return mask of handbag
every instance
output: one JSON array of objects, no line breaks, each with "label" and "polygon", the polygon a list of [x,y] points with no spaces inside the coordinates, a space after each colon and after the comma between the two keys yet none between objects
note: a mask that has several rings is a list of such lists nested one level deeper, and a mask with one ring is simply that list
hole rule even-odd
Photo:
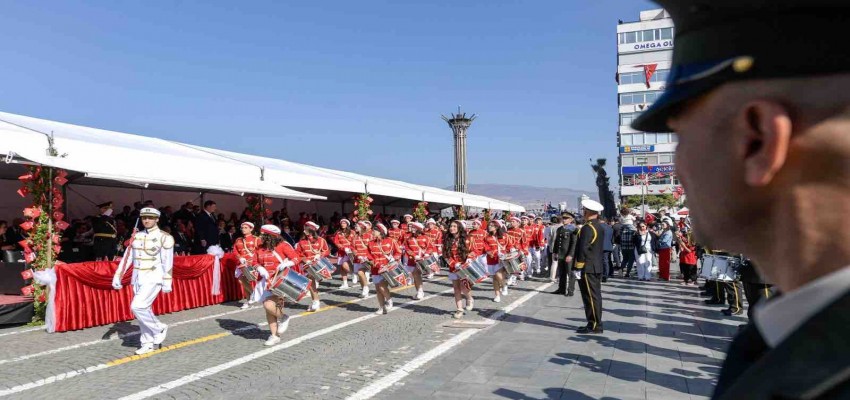
[{"label": "handbag", "polygon": [[645,245],[646,245],[646,241],[649,239],[650,235],[648,232],[646,238],[642,240],[640,245],[637,250],[639,255],[642,255],[647,253],[647,251]]}]

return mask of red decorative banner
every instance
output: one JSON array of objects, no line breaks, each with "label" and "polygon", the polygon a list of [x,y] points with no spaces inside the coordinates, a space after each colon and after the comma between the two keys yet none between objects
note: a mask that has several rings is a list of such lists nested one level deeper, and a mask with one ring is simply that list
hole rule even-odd
[{"label": "red decorative banner", "polygon": [[657,68],[657,64],[648,64],[643,66],[645,78],[645,83],[647,88],[650,88],[650,81]]}]

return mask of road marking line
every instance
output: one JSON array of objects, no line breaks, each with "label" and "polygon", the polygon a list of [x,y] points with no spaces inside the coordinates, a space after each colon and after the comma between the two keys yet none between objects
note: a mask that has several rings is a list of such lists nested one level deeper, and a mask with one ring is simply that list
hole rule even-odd
[{"label": "road marking line", "polygon": [[[177,379],[148,389],[140,392],[123,397],[119,400],[141,400],[187,384],[215,374],[247,363],[280,350],[283,350],[312,339],[325,335],[354,324],[378,317],[378,315],[373,314],[369,314],[310,333],[277,345],[230,361]],[[398,306],[389,312],[408,307],[413,305],[453,291],[452,288],[427,296],[420,300],[415,300]]]},{"label": "road marking line", "polygon": [[[266,322],[257,324],[253,324],[236,329],[232,331],[214,334],[170,345],[143,355],[137,355],[126,357],[101,364],[56,375],[28,383],[2,390],[0,390],[0,397],[2,397],[61,381],[66,379],[139,360],[145,359],[154,355],[213,340],[229,336],[246,331],[256,329],[269,323]],[[447,289],[447,290],[428,296],[420,300],[409,302],[398,306],[399,309],[443,294],[451,291],[454,289]],[[339,308],[345,305],[359,302],[374,297],[369,295],[369,297],[356,299],[343,303],[326,307],[329,308]],[[305,311],[289,317],[293,319],[316,313],[315,312]],[[396,288],[395,291],[404,290],[410,286]],[[371,315],[369,316],[375,317],[378,315]]]},{"label": "road marking line", "polygon": [[[397,370],[381,378],[362,388],[358,392],[346,398],[348,400],[364,400],[369,399],[400,381],[412,372],[438,357],[484,329],[476,329],[474,328],[465,330],[448,340],[415,358],[407,363]],[[489,325],[494,326],[498,321],[537,294],[549,287],[553,283],[545,283],[492,315],[488,317]]]},{"label": "road marking line", "polygon": [[29,332],[41,330],[45,330],[47,328],[44,326],[37,326],[39,327],[35,327],[24,329],[17,331],[2,333],[0,333],[0,337],[19,334]]},{"label": "road marking line", "polygon": [[[7,359],[0,360],[0,365],[15,362],[24,361],[30,359],[59,353],[117,340],[128,338],[140,335],[140,331],[127,332],[128,333],[111,336],[106,339],[95,340],[44,351],[37,353],[29,354]],[[234,310],[183,321],[174,322],[169,324],[169,328],[193,323],[220,317],[258,309],[262,309],[262,307],[251,307],[247,309]],[[365,298],[359,298],[351,301],[347,301],[336,305],[323,307],[314,312],[303,312],[298,315],[316,313],[326,311],[362,301],[375,297],[371,295]],[[15,332],[5,333],[8,335],[41,329],[45,327],[37,327],[37,328]],[[413,286],[409,285],[391,290],[397,292]],[[434,282],[447,279],[444,277],[431,281]]]}]

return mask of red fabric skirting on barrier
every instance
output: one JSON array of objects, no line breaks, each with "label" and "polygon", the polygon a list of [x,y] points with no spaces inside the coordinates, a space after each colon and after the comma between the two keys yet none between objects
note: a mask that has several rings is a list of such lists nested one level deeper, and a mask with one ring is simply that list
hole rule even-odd
[{"label": "red fabric skirting on barrier", "polygon": [[[132,275],[130,270],[122,279],[123,288],[118,291],[112,289],[112,278],[117,267],[117,262],[86,262],[70,264],[59,264],[54,268],[57,276],[56,291],[54,300],[55,322],[55,331],[60,332],[85,328],[134,319],[130,306],[133,296],[133,290],[129,283]],[[167,294],[161,292],[153,306],[153,312],[158,315],[240,299],[243,295],[242,287],[234,277],[234,272],[238,262],[232,254],[227,254],[220,260],[221,270],[221,295],[212,295],[214,269],[214,255],[176,256],[174,262],[172,292]]]}]

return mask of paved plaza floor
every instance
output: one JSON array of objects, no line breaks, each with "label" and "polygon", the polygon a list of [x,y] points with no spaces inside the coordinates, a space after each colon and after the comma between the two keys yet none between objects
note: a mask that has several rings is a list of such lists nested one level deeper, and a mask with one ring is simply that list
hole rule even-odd
[{"label": "paved plaza floor", "polygon": [[56,335],[21,327],[0,330],[0,398],[39,399],[182,399],[186,398],[381,399],[693,399],[710,397],[728,343],[745,317],[723,317],[718,308],[704,305],[696,287],[669,282],[641,282],[616,278],[603,285],[604,335],[577,335],[574,330],[585,323],[580,298],[548,294],[554,287],[541,277],[519,283],[500,303],[493,303],[489,282],[475,286],[475,309],[458,322],[450,317],[454,309],[450,283],[443,277],[425,283],[426,299],[412,301],[413,288],[396,291],[396,309],[386,315],[375,315],[375,298],[359,299],[356,290],[334,291],[335,281],[323,286],[322,310],[308,314],[303,304],[287,307],[293,319],[279,346],[263,347],[268,332],[261,309],[240,310],[235,302],[161,316],[170,326],[168,339],[161,351],[141,357],[131,356],[138,343],[138,325],[132,321]]}]

